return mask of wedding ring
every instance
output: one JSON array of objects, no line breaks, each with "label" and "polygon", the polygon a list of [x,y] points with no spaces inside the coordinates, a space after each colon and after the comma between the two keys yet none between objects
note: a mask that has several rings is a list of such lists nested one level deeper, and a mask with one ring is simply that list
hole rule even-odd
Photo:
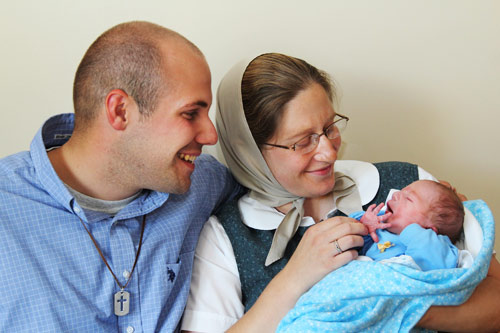
[{"label": "wedding ring", "polygon": [[336,249],[338,253],[339,254],[343,253],[343,251],[340,246],[338,242],[338,240],[335,240],[334,242]]}]

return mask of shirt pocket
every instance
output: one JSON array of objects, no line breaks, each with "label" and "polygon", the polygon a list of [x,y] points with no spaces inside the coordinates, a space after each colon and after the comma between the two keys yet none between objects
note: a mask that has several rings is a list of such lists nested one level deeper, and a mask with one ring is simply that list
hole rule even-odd
[{"label": "shirt pocket", "polygon": [[186,280],[189,275],[193,262],[194,251],[191,251],[180,254],[177,260],[177,262],[173,263],[166,263],[165,272],[165,281],[169,284],[175,284],[177,280],[181,279],[181,281]]}]

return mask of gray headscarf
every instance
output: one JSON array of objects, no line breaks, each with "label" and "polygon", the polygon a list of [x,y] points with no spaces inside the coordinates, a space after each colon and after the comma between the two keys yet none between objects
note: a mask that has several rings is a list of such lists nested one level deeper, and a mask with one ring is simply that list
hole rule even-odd
[{"label": "gray headscarf", "polygon": [[[250,190],[249,196],[265,205],[272,207],[278,207],[291,202],[293,206],[276,229],[271,247],[265,262],[266,267],[283,257],[288,242],[296,232],[303,216],[303,204],[305,198],[296,196],[282,187],[274,177],[254,140],[247,123],[242,103],[241,84],[244,73],[251,60],[245,60],[238,63],[225,75],[220,84],[217,93],[217,100],[216,123],[219,136],[219,142],[227,164],[232,173],[239,182]],[[334,190],[337,208],[347,214],[361,210],[361,202],[356,185],[350,177],[336,172],[335,174],[336,182]]]}]

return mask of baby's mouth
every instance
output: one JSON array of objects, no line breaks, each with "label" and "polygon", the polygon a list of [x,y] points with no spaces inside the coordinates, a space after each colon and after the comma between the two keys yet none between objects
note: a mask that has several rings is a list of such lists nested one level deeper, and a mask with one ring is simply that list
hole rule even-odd
[{"label": "baby's mouth", "polygon": [[393,212],[393,211],[391,207],[391,201],[388,201],[386,207],[387,205],[386,212],[394,213]]},{"label": "baby's mouth", "polygon": [[181,153],[177,155],[180,159],[192,164],[194,164],[194,162],[197,157],[196,155],[192,155]]}]

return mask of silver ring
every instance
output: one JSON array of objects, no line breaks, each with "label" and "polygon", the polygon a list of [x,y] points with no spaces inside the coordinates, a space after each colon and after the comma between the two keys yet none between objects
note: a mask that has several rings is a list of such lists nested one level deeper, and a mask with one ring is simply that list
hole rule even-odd
[{"label": "silver ring", "polygon": [[335,240],[334,242],[336,249],[338,253],[339,254],[343,253],[343,251],[340,246],[338,242],[338,240]]}]

